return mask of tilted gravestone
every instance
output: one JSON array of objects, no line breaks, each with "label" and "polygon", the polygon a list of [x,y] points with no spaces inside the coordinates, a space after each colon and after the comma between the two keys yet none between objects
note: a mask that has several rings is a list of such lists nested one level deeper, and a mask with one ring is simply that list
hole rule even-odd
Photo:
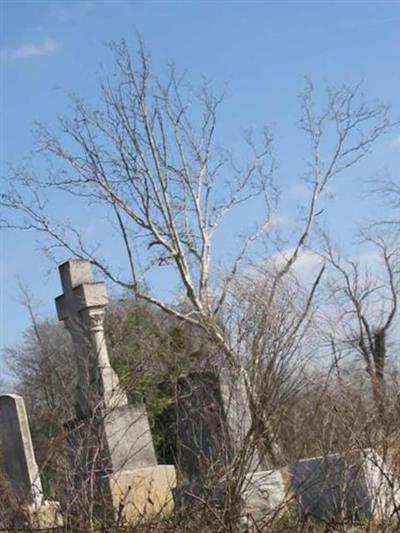
[{"label": "tilted gravestone", "polygon": [[226,413],[224,409],[220,385],[218,377],[213,372],[195,373],[179,378],[177,384],[177,439],[178,463],[187,480],[192,483],[201,481],[214,472],[218,474],[232,460],[233,452],[229,436]]},{"label": "tilted gravestone", "polygon": [[42,486],[38,466],[35,459],[27,415],[23,398],[17,395],[9,394],[0,396],[0,444],[2,464],[2,469],[11,483],[13,488],[20,498],[30,503],[41,502],[42,498]]},{"label": "tilted gravestone", "polygon": [[43,491],[38,466],[35,458],[27,415],[23,398],[13,394],[5,394],[0,396],[0,458],[1,470],[5,475],[13,494],[17,505],[17,509],[10,509],[10,513],[16,511],[21,515],[21,520],[39,527],[51,527],[60,525],[60,518],[58,514],[58,503],[43,500]]},{"label": "tilted gravestone", "polygon": [[256,449],[252,450],[248,440],[251,423],[251,415],[247,399],[246,391],[242,380],[223,373],[219,375],[215,372],[199,372],[180,377],[177,384],[176,409],[177,407],[178,462],[186,478],[192,483],[203,482],[207,476],[225,472],[239,456],[246,464],[245,468],[249,472],[260,470],[260,460]]},{"label": "tilted gravestone", "polygon": [[[177,447],[177,464],[186,483],[180,486],[176,492],[177,512],[185,514],[187,509],[211,507],[215,509],[223,509],[229,499],[229,505],[233,505],[235,509],[252,513],[254,506],[258,507],[261,481],[259,477],[263,472],[264,462],[254,440],[250,407],[243,377],[225,370],[215,371],[193,372],[178,378],[176,392]],[[268,473],[268,482],[265,474],[261,484],[270,488],[276,482],[273,473]],[[262,509],[268,507],[264,501]]]},{"label": "tilted gravestone", "polygon": [[[142,402],[129,406],[126,394],[121,386],[117,375],[112,368],[109,359],[103,325],[105,310],[108,301],[105,285],[94,281],[89,261],[73,260],[62,264],[59,268],[63,292],[55,301],[59,319],[63,321],[71,335],[75,346],[76,361],[79,377],[77,387],[77,429],[71,433],[70,441],[74,447],[74,440],[80,435],[94,447],[93,455],[100,456],[101,461],[96,464],[97,476],[108,494],[115,512],[120,512],[122,505],[124,517],[129,520],[143,513],[154,514],[164,510],[170,511],[173,503],[171,489],[177,484],[174,466],[158,465],[145,408]],[[93,427],[96,434],[86,438]]]},{"label": "tilted gravestone", "polygon": [[248,441],[249,432],[251,427],[251,415],[243,380],[224,373],[217,374],[215,370],[208,372],[194,372],[178,379],[176,397],[178,445],[178,461],[185,475],[190,482],[197,482],[203,480],[213,472],[229,467],[240,455],[246,463],[246,468],[249,472],[260,470],[260,461],[257,450],[251,450]]}]

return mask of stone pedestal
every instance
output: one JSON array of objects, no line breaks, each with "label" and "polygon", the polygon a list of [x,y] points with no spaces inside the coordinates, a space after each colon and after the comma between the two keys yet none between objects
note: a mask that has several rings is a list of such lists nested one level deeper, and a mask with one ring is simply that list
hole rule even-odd
[{"label": "stone pedestal", "polygon": [[132,470],[145,467],[153,467],[157,466],[156,456],[146,412],[143,404],[136,405],[127,405],[116,408],[105,414],[104,419],[104,433],[107,444],[111,470],[118,473],[124,470]]},{"label": "stone pedestal", "polygon": [[152,467],[138,468],[134,470],[124,470],[119,473],[110,475],[108,481],[110,488],[113,503],[113,507],[117,516],[121,512],[124,521],[130,523],[135,522],[141,519],[153,518],[171,513],[174,508],[174,503],[172,495],[172,491],[176,486],[176,476],[175,467],[168,465],[159,465]]}]

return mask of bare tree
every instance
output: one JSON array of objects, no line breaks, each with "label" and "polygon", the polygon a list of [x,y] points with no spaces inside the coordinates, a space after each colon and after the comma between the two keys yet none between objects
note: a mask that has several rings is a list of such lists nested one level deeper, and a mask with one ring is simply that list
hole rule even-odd
[{"label": "bare tree", "polygon": [[400,180],[389,175],[384,178],[373,181],[372,192],[380,194],[383,198],[385,207],[389,209],[387,215],[381,217],[381,219],[373,224],[375,226],[383,226],[386,231],[389,230],[399,233],[400,231]]},{"label": "bare tree", "polygon": [[[230,365],[244,377],[251,405],[257,405],[257,399],[246,365],[235,348],[233,337],[220,320],[236,277],[252,257],[252,244],[265,241],[273,235],[273,220],[279,205],[279,196],[274,181],[275,164],[270,133],[265,129],[258,144],[250,134],[245,140],[250,153],[249,162],[240,164],[217,143],[217,112],[222,100],[214,95],[208,84],[195,91],[171,67],[164,83],[152,73],[149,58],[141,46],[136,58],[131,55],[126,43],[112,46],[115,59],[115,75],[101,83],[101,105],[94,109],[78,98],[73,99],[75,113],[73,117],[60,119],[60,133],[54,134],[41,125],[37,132],[37,149],[49,162],[47,173],[36,174],[28,168],[14,168],[8,180],[8,188],[1,198],[1,204],[6,213],[1,226],[37,231],[48,238],[47,252],[67,252],[78,258],[89,259],[104,275],[124,289],[133,290],[137,297],[157,306],[171,315],[202,329],[219,348]],[[358,86],[328,89],[325,106],[318,111],[313,100],[314,90],[310,82],[300,96],[301,110],[300,126],[310,143],[310,151],[306,169],[303,175],[310,192],[296,238],[290,240],[290,249],[273,275],[266,305],[271,308],[278,297],[280,285],[293,268],[302,250],[309,240],[325,189],[336,176],[348,170],[370,151],[374,143],[390,126],[387,107],[379,104],[368,105]],[[96,246],[87,244],[82,231],[65,220],[58,222],[48,206],[53,193],[64,195],[77,208],[87,202],[87,213],[107,212],[119,234],[126,257],[129,273],[112,265]],[[247,204],[249,211],[263,201],[263,215],[253,219],[251,229],[243,231],[236,255],[229,264],[225,263],[223,281],[217,271],[215,236],[227,214],[240,205]],[[176,306],[148,291],[148,274],[159,266],[175,272],[185,300],[185,306]],[[309,294],[311,299],[322,276],[322,270]],[[308,309],[307,304],[302,315],[305,320]]]},{"label": "bare tree", "polygon": [[361,356],[366,366],[366,370],[371,379],[374,401],[381,414],[385,404],[385,370],[388,358],[387,345],[390,333],[398,314],[398,302],[400,291],[400,245],[396,238],[381,235],[375,236],[371,235],[365,236],[365,241],[372,246],[372,254],[376,255],[374,262],[379,265],[378,270],[373,271],[358,260],[345,257],[338,252],[325,236],[327,257],[337,275],[330,282],[331,293],[340,310],[340,323],[335,323],[336,334],[332,336],[332,346],[334,350],[341,347],[350,348]]},{"label": "bare tree", "polygon": [[40,320],[30,290],[20,282],[21,302],[28,312],[30,319],[30,326],[25,333],[23,340],[20,344],[4,348],[3,352],[9,371],[16,381],[16,386],[18,390],[25,398],[28,404],[28,409],[33,412],[44,408],[50,411],[58,411],[72,405],[73,389],[73,384],[76,379],[74,368],[71,364],[71,356],[73,351],[69,336],[62,326],[47,320]]}]

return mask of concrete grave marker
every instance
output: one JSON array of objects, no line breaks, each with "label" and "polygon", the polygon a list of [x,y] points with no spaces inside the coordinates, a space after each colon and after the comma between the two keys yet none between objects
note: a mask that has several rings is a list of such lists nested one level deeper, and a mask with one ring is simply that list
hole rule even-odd
[{"label": "concrete grave marker", "polygon": [[214,372],[196,372],[179,378],[177,385],[178,458],[184,474],[191,483],[201,481],[214,472],[228,468],[238,454],[246,454],[247,472],[253,472],[260,469],[260,461],[256,449],[251,455],[246,447],[246,438],[251,426],[251,415],[243,382],[225,374],[218,375]]},{"label": "concrete grave marker", "polygon": [[[94,455],[101,458],[101,465],[97,464],[96,469],[101,483],[107,485],[106,490],[115,512],[120,512],[120,505],[124,510],[124,517],[128,520],[132,519],[144,510],[149,514],[164,511],[169,512],[173,503],[171,489],[177,484],[174,466],[158,465],[147,416],[144,404],[139,402],[134,405],[129,405],[126,393],[121,386],[117,375],[111,366],[106,343],[103,324],[108,299],[104,283],[94,282],[90,262],[81,260],[71,260],[59,266],[63,294],[56,299],[57,315],[65,324],[72,337],[76,351],[76,362],[80,378],[77,389],[77,431],[74,436],[101,447],[101,453],[97,454],[94,448]],[[88,440],[88,428],[93,428],[97,434]],[[70,441],[74,447],[73,436]]]},{"label": "concrete grave marker", "polygon": [[366,449],[344,454],[329,454],[325,456],[304,459],[288,466],[289,477],[300,508],[303,512],[328,521],[339,517],[351,519],[360,516],[371,516],[381,519],[391,516],[395,511],[395,507],[400,505],[400,486],[398,480],[394,480],[393,476],[382,457],[372,449]]},{"label": "concrete grave marker", "polygon": [[73,339],[76,349],[80,377],[77,390],[78,416],[83,414],[89,419],[100,407],[104,407],[100,414],[104,427],[108,456],[105,460],[105,469],[114,472],[124,469],[153,466],[157,465],[155,452],[145,409],[143,404],[129,405],[126,394],[120,385],[118,377],[110,365],[103,324],[108,299],[104,283],[94,282],[90,262],[77,260],[64,263],[59,268],[61,281],[64,293],[55,300],[59,319],[63,320]]},{"label": "concrete grave marker", "polygon": [[244,506],[244,514],[258,520],[266,516],[278,516],[296,505],[299,511],[306,516],[312,516],[329,524],[344,520],[350,524],[368,518],[387,523],[388,519],[395,523],[400,518],[400,482],[381,456],[374,449],[364,449],[345,454],[339,453],[303,459],[282,469],[254,473],[247,477],[242,494]]},{"label": "concrete grave marker", "polygon": [[58,318],[64,322],[72,337],[76,350],[79,380],[77,395],[78,408],[84,416],[90,416],[100,395],[105,405],[109,407],[128,404],[126,395],[120,386],[118,378],[111,366],[105,340],[103,324],[105,307],[108,302],[105,284],[94,282],[90,262],[77,260],[64,263],[59,268],[63,294],[56,299]]},{"label": "concrete grave marker", "polygon": [[42,488],[38,466],[36,462],[32,443],[28,419],[23,398],[20,396],[12,394],[9,394],[0,396],[0,443],[2,470],[4,471],[11,483],[13,488],[19,497],[30,503],[40,503],[42,500]]},{"label": "concrete grave marker", "polygon": [[35,458],[28,419],[23,398],[14,394],[0,395],[0,465],[19,504],[15,511],[23,516],[17,518],[23,523],[28,522],[33,526],[42,528],[62,525],[59,513],[59,506],[58,502],[44,500],[42,486],[38,466]]}]

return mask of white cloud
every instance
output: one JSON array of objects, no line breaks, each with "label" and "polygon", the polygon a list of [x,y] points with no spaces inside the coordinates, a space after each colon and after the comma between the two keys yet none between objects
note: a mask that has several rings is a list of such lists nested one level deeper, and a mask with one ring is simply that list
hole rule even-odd
[{"label": "white cloud", "polygon": [[83,17],[87,15],[94,10],[95,4],[93,0],[78,0],[80,1],[70,2],[67,6],[56,3],[51,4],[48,11],[47,16],[51,19],[55,19],[62,22],[66,23],[70,21],[79,20]]},{"label": "white cloud", "polygon": [[391,142],[392,147],[400,148],[400,136],[396,138],[392,141],[392,144]]},{"label": "white cloud", "polygon": [[94,4],[93,0],[85,0],[84,5],[84,11],[87,11],[85,12],[92,10],[94,8]]},{"label": "white cloud", "polygon": [[[320,270],[323,264],[323,258],[318,254],[309,250],[301,250],[298,255],[293,267],[293,271],[303,282],[307,283],[311,281],[314,281]],[[264,263],[261,263],[255,267],[255,272],[263,272],[263,268],[268,268],[269,265],[278,269],[282,268],[294,252],[294,248],[289,248],[281,252],[275,254]]]},{"label": "white cloud", "polygon": [[51,4],[48,12],[48,16],[49,18],[53,18],[62,21],[67,21],[70,17],[69,11],[63,6],[59,4],[55,3]]},{"label": "white cloud", "polygon": [[320,255],[314,252],[306,250],[300,252],[297,260],[294,265],[294,269],[300,277],[308,279],[308,278],[313,277],[318,273],[322,266],[323,260]]},{"label": "white cloud", "polygon": [[[293,267],[296,271],[300,273],[309,271],[321,266],[322,260],[320,255],[312,251],[303,249],[299,253]],[[289,248],[278,253],[272,257],[272,261],[279,267],[283,266],[293,253],[295,248]]]},{"label": "white cloud", "polygon": [[3,61],[17,61],[29,59],[35,57],[40,57],[47,56],[56,52],[60,48],[57,42],[51,38],[47,38],[42,42],[38,44],[32,43],[26,43],[14,49],[2,49],[0,52],[0,56]]}]

